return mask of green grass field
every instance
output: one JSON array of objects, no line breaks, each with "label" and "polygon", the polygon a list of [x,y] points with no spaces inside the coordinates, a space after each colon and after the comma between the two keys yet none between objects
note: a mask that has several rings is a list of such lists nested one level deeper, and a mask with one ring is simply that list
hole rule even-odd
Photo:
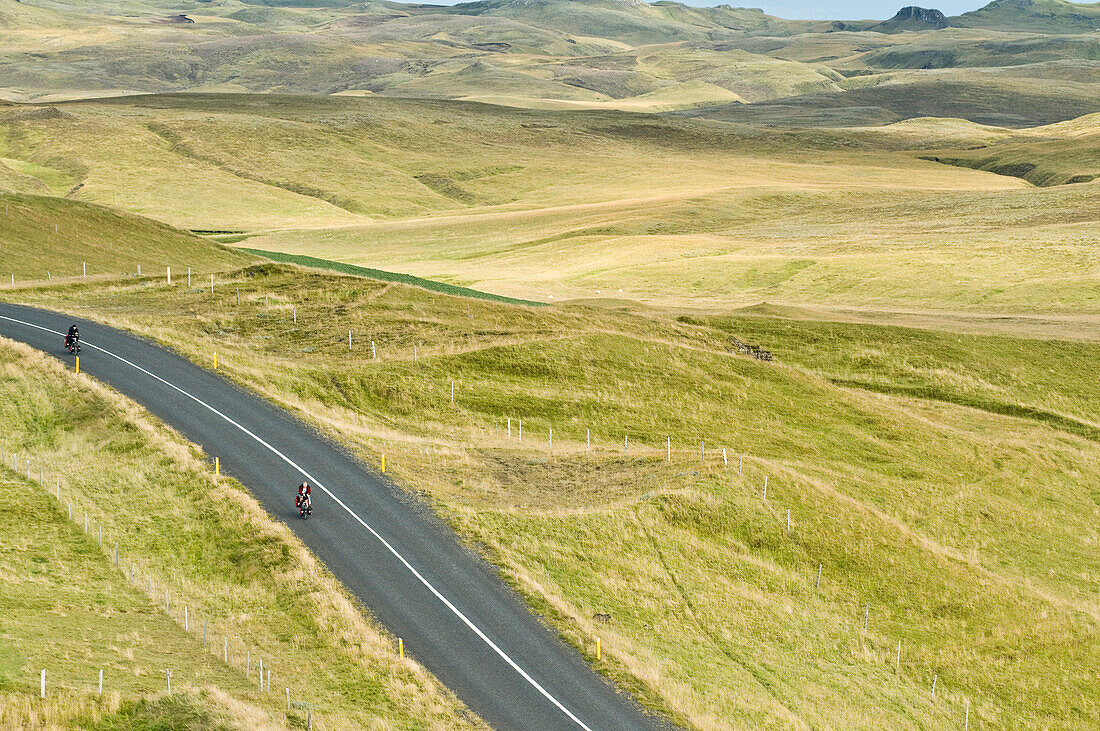
[{"label": "green grass field", "polygon": [[[7,342],[0,344],[0,410],[5,426],[2,442],[7,460],[0,479],[8,493],[19,497],[3,515],[0,542],[9,566],[0,608],[0,725],[103,728],[294,727],[302,721],[297,711],[286,713],[284,687],[290,687],[293,699],[316,705],[318,727],[463,727],[471,725],[458,703],[418,666],[397,658],[393,642],[369,623],[346,594],[284,526],[273,522],[245,492],[225,478],[214,478],[204,456],[131,403],[85,377],[76,377],[42,354]],[[275,691],[260,693],[255,666],[245,678],[246,656],[265,660]],[[47,699],[36,699],[40,669],[47,670]],[[30,459],[33,482],[11,467],[14,453],[21,467]],[[172,670],[173,697],[165,698],[165,669]],[[99,669],[104,671],[104,698],[96,698]],[[221,661],[223,637],[229,637],[229,663]],[[39,465],[45,467],[46,487],[37,483]],[[221,500],[212,510],[210,495],[216,489]],[[56,500],[55,476],[60,476],[61,501]],[[203,647],[204,622],[209,628],[208,648]],[[114,565],[114,542],[119,544],[119,566]]]},{"label": "green grass field", "polygon": [[[0,0],[0,298],[71,312],[157,338],[203,365],[217,352],[220,372],[312,422],[426,500],[600,671],[677,724],[690,728],[1094,728],[1099,727],[1100,395],[1094,375],[1100,364],[1100,70],[1093,4],[1000,1],[936,30],[884,33],[913,24],[780,20],[752,10],[615,1],[480,2],[457,7],[333,3],[175,4],[162,0]],[[422,668],[405,662],[298,543],[229,481],[226,512],[203,511],[211,479],[201,454],[120,398],[18,346],[0,345],[0,443],[53,465],[88,457],[98,469],[73,475],[64,487],[98,505],[126,491],[124,511],[96,516],[162,585],[150,592],[126,578],[40,488],[0,468],[0,483],[29,494],[23,512],[0,517],[0,545],[13,562],[0,611],[0,724],[98,728],[301,726],[229,664],[202,652],[201,642],[158,608],[164,586],[225,633],[272,656],[276,673],[308,678],[320,704],[319,727],[437,728],[478,725]],[[37,668],[48,664],[63,691],[42,703],[34,697]],[[164,696],[157,671],[178,658],[178,692]],[[116,684],[103,699],[87,692],[96,665]],[[745,343],[771,351],[771,363],[744,355]],[[308,645],[286,641],[285,625],[310,637]]]},{"label": "green grass field", "polygon": [[301,266],[370,278],[376,280],[405,284],[444,294],[485,300],[510,304],[529,305],[541,305],[541,303],[504,297],[409,275],[356,266],[307,256],[265,251],[240,247],[243,251],[278,262],[296,264]]},{"label": "green grass field", "polygon": [[[533,309],[438,295],[403,286],[267,266],[242,271],[212,295],[174,286],[59,287],[19,293],[24,300],[66,309],[79,301],[87,314],[154,336],[170,322],[174,345],[203,363],[216,348],[221,370],[336,433],[373,461],[383,453],[397,480],[428,493],[441,512],[503,568],[507,577],[593,660],[595,637],[603,641],[602,669],[656,708],[692,727],[823,725],[957,728],[969,699],[974,725],[1090,727],[1100,712],[1088,669],[1096,664],[1097,491],[1096,392],[1087,375],[1100,356],[1095,344],[1001,337],[973,338],[895,327],[809,323],[763,317],[689,318],[573,306]],[[762,363],[734,353],[730,335],[774,350],[779,362]],[[868,632],[861,631],[866,604],[872,605]]]}]

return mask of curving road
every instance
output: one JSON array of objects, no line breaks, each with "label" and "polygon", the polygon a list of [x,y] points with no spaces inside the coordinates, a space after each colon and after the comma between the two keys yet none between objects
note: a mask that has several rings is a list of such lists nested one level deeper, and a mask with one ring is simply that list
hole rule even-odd
[{"label": "curving road", "polygon": [[[634,701],[591,670],[581,657],[538,620],[498,576],[494,568],[458,543],[453,533],[428,510],[306,424],[218,376],[146,340],[96,323],[53,312],[0,303],[0,334],[69,361],[73,360],[60,346],[69,324],[76,322],[82,334],[81,369],[127,395],[221,461],[222,468],[246,486],[270,514],[286,520],[299,537],[390,632],[403,638],[407,651],[452,689],[470,708],[497,729],[645,729],[666,725],[646,715]],[[292,504],[293,489],[303,478],[314,484],[314,519],[299,522]]]}]

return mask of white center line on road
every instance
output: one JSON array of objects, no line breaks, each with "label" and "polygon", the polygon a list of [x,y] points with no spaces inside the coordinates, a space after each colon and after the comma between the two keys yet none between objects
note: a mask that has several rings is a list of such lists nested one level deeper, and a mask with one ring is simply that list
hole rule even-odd
[{"label": "white center line on road", "polygon": [[[563,713],[585,731],[593,731],[536,681],[440,592],[386,540],[342,501],[303,468],[265,440],[214,407],[176,385],[132,362],[108,350],[81,340],[84,346],[101,352],[147,375],[196,402],[255,440],[295,469],[324,492],[369,532],[420,581],[423,585],[524,679]],[[14,318],[0,315],[0,319],[6,320],[56,335],[64,335],[64,333]]]}]

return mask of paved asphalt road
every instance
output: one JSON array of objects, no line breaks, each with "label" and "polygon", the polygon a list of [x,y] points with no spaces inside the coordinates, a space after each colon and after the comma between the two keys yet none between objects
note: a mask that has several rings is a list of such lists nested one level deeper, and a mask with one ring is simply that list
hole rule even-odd
[{"label": "paved asphalt road", "polygon": [[[665,725],[645,715],[631,698],[593,672],[577,653],[546,628],[499,578],[493,567],[459,544],[451,531],[424,507],[299,420],[175,354],[138,337],[70,316],[0,303],[0,333],[70,362],[74,359],[62,347],[63,333],[76,321],[82,336],[81,369],[136,401],[220,461],[224,471],[241,481],[271,514],[284,521],[391,633],[404,639],[405,648],[492,726],[503,729],[640,729]],[[294,488],[305,478],[314,485],[314,517],[306,522],[298,519],[293,504]]]}]

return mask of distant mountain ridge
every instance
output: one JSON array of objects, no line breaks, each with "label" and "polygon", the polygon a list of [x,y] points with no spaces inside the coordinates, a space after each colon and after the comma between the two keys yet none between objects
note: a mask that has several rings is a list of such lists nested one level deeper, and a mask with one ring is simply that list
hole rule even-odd
[{"label": "distant mountain ridge", "polygon": [[953,25],[968,27],[1048,33],[1088,33],[1100,29],[1100,3],[1081,4],[1058,0],[995,0],[982,8],[950,19]]},{"label": "distant mountain ridge", "polygon": [[[980,10],[950,19],[937,9],[908,4],[887,21],[786,20],[752,9],[721,5],[697,8],[674,0],[480,0],[451,6],[371,0],[122,0],[108,4],[81,0],[0,0],[0,27],[17,32],[0,34],[0,100],[39,101],[122,94],[203,91],[242,93],[341,94],[461,100],[540,109],[606,109],[659,113],[722,109],[722,116],[785,125],[871,124],[922,115],[943,114],[1011,126],[1039,124],[1100,110],[1100,33],[1100,3],[1082,4],[1058,0],[996,0]],[[35,36],[60,39],[58,43],[38,44]],[[955,26],[999,32],[964,32]]]},{"label": "distant mountain ridge", "polygon": [[[642,27],[653,21],[696,26],[697,30],[733,30],[750,31],[768,29],[773,31],[802,32],[812,26],[823,29],[826,23],[773,17],[758,9],[742,8],[724,4],[708,7],[695,7],[671,0],[648,2],[644,0],[476,0],[449,7],[445,12],[465,14],[506,16],[526,21],[533,18],[544,21],[555,15],[561,20],[600,17],[601,13],[616,13],[625,28],[632,26]],[[949,18],[939,10],[914,6],[903,7],[892,19],[871,25],[866,22],[838,20],[844,30],[868,30],[891,33],[895,32],[933,30],[954,26],[1039,32],[1072,33],[1092,32],[1100,27],[1100,3],[1075,3],[1064,0],[994,0],[981,9]],[[266,3],[280,0],[244,0],[248,2]],[[569,32],[585,30],[572,25]]]}]

